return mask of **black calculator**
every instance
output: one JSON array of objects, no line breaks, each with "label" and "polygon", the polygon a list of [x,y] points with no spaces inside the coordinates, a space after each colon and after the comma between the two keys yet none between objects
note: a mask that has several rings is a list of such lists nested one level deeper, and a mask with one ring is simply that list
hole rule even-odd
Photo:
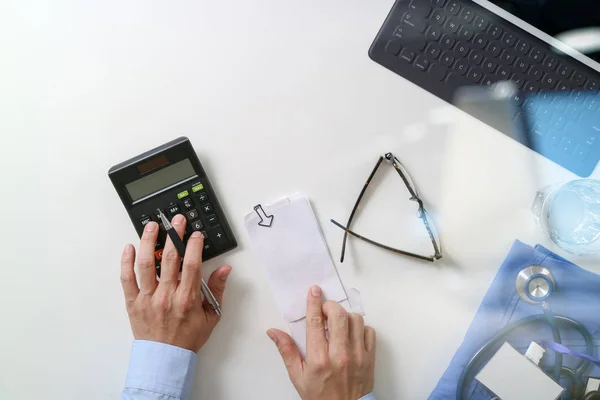
[{"label": "black calculator", "polygon": [[170,219],[177,214],[185,215],[187,223],[184,239],[185,244],[194,231],[202,232],[204,240],[203,260],[211,259],[237,247],[237,243],[223,212],[216,195],[188,138],[181,137],[114,166],[109,170],[108,174],[140,237],[146,224],[153,220],[159,223],[160,230],[155,249],[155,253],[157,273],[160,277],[160,264],[167,235],[165,228],[160,222],[159,209]]}]

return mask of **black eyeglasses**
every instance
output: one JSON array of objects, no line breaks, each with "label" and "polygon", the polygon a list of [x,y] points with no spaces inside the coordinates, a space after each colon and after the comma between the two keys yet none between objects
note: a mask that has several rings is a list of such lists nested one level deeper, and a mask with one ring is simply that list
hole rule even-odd
[{"label": "black eyeglasses", "polygon": [[[428,261],[433,262],[442,258],[442,252],[438,236],[434,226],[430,221],[426,210],[414,184],[408,173],[397,158],[391,152],[384,155],[386,156],[381,156],[362,189],[351,213],[346,226],[343,225],[332,219],[331,222],[335,225],[344,230],[344,234],[340,262],[344,261],[347,238],[349,234],[376,246],[396,253],[415,258]],[[384,159],[391,163],[403,181],[410,195],[410,200],[418,203],[418,216],[423,222],[427,231],[433,246],[434,254],[430,256],[425,256],[393,248],[374,241],[358,234],[349,229],[357,210],[366,190]]]}]

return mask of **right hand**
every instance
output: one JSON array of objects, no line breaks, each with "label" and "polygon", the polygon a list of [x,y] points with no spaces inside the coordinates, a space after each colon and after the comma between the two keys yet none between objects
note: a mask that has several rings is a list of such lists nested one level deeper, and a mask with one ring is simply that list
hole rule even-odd
[{"label": "right hand", "polygon": [[[303,359],[292,338],[285,332],[272,328],[266,333],[275,343],[282,357],[291,380],[302,400],[356,400],[373,391],[374,381],[376,334],[373,328],[365,325],[361,315],[347,312],[343,307],[333,301],[322,302],[322,292],[318,286],[313,286],[309,292],[307,302],[306,330],[307,350],[306,360]],[[329,342],[325,334],[325,321],[327,321],[329,336]]]}]

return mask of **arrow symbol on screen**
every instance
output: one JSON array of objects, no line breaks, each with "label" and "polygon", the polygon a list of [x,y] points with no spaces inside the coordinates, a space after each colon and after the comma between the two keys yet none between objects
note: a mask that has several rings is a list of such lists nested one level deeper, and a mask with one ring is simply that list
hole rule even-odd
[{"label": "arrow symbol on screen", "polygon": [[257,213],[260,219],[259,226],[267,227],[271,227],[271,226],[273,222],[274,216],[270,215],[267,215],[265,211],[263,210],[262,205],[259,204],[254,207],[255,212]]}]

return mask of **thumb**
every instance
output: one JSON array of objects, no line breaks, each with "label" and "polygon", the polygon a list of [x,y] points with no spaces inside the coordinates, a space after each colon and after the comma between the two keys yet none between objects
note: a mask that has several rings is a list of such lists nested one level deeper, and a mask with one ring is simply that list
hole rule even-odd
[{"label": "thumb", "polygon": [[276,344],[277,348],[280,353],[289,374],[292,380],[300,375],[302,368],[303,359],[296,345],[291,337],[286,333],[277,329],[271,329],[266,332],[267,334],[272,341]]}]

